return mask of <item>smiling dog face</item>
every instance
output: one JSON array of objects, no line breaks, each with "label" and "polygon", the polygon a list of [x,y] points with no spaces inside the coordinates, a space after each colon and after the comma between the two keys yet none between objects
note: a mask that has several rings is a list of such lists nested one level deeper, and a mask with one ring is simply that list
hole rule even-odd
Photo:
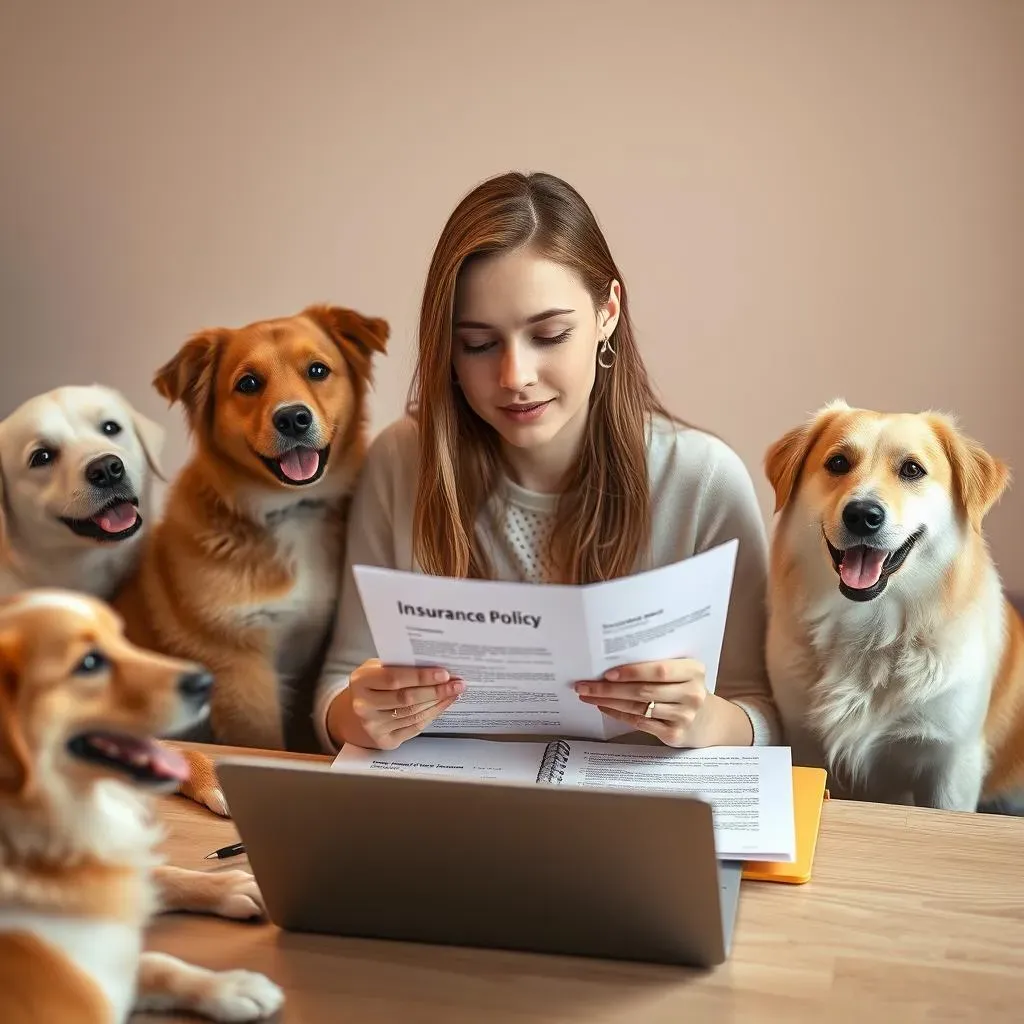
[{"label": "smiling dog face", "polygon": [[163,429],[133,408],[119,392],[101,385],[60,387],[26,401],[0,424],[0,524],[10,544],[38,552],[118,543],[134,537],[144,525],[140,505],[147,495],[151,474],[162,476],[157,459],[164,440]]},{"label": "smiling dog face", "polygon": [[311,306],[295,316],[262,321],[238,328],[216,328],[200,332],[188,340],[175,357],[157,372],[153,385],[169,402],[181,401],[203,453],[216,459],[225,471],[267,488],[296,490],[313,487],[330,474],[337,453],[346,449],[349,438],[359,426],[363,396],[370,377],[372,355],[385,352],[389,329],[387,323],[340,307]]},{"label": "smiling dog face", "polygon": [[804,424],[788,432],[771,446],[765,457],[765,471],[775,491],[775,512],[781,512],[785,544],[796,560],[830,566],[837,578],[838,592],[851,601],[868,602],[881,596],[897,578],[910,587],[931,585],[962,547],[968,530],[980,534],[984,517],[1005,488],[1009,475],[1006,466],[961,432],[950,419],[938,413],[890,414],[851,408],[841,401],[825,407]]},{"label": "smiling dog face", "polygon": [[188,775],[188,765],[179,754],[155,742],[154,737],[182,732],[207,714],[213,676],[199,666],[142,650],[125,640],[120,619],[105,603],[73,591],[36,589],[0,602],[0,798],[66,797],[83,792],[96,780],[110,776],[155,790],[170,790]]}]

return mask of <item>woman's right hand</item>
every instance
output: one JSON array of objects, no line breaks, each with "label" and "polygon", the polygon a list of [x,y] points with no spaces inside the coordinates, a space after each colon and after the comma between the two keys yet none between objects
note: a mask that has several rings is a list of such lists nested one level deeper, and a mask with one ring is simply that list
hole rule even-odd
[{"label": "woman's right hand", "polygon": [[419,668],[382,665],[379,659],[369,659],[351,673],[348,687],[337,696],[328,711],[328,730],[337,741],[386,750],[397,748],[402,742],[419,734],[427,725],[446,711],[465,690],[465,683],[451,678],[449,673],[441,668]]}]

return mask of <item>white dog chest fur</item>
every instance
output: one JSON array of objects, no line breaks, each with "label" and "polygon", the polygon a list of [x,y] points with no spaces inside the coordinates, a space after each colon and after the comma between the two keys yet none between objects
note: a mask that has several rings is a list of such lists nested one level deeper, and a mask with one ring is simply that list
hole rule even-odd
[{"label": "white dog chest fur", "polygon": [[117,921],[49,913],[28,909],[8,909],[0,911],[0,932],[31,934],[43,941],[81,971],[100,988],[112,1008],[111,1021],[127,1021],[135,998],[138,967],[143,945],[142,931],[139,927]]},{"label": "white dog chest fur", "polygon": [[[915,616],[901,603],[854,606],[838,595],[831,595],[806,629],[814,661],[825,670],[808,674],[809,664],[788,666],[797,701],[780,701],[783,716],[791,721],[794,731],[807,733],[824,756],[823,760],[852,784],[867,784],[887,752],[900,760],[900,747],[910,753],[906,760],[927,770],[930,751],[941,757],[956,749],[975,745],[986,714],[989,684],[996,667],[992,654],[1001,647],[992,634],[999,622],[998,608],[978,607],[954,624],[922,615]],[[891,762],[883,770],[892,773]]]}]

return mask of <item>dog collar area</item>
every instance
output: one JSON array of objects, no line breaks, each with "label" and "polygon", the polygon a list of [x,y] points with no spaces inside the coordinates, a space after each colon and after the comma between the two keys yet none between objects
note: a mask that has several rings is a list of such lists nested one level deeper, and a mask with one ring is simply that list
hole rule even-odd
[{"label": "dog collar area", "polygon": [[300,515],[304,512],[323,509],[328,507],[330,501],[323,499],[303,498],[289,506],[271,511],[264,515],[264,520],[267,525],[273,525],[296,515]]}]

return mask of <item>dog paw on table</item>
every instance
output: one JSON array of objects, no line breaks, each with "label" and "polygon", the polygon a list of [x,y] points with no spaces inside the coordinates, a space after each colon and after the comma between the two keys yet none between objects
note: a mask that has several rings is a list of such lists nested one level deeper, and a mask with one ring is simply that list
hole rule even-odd
[{"label": "dog paw on table", "polygon": [[147,952],[142,955],[139,978],[139,992],[135,1007],[136,1011],[155,1012],[186,1011],[219,1022],[242,1022],[264,1020],[278,1011],[286,1000],[283,990],[264,975],[243,969],[215,971],[184,962],[175,957],[157,952]]},{"label": "dog paw on table", "polygon": [[196,751],[188,750],[182,753],[189,765],[189,778],[179,786],[179,794],[207,808],[222,817],[230,818],[227,802],[216,775],[215,763],[207,756]]},{"label": "dog paw on table", "polygon": [[243,920],[266,917],[266,909],[260,889],[253,875],[243,869],[233,869],[225,872],[210,873],[209,877],[218,883],[219,901],[210,911],[220,917]]},{"label": "dog paw on table", "polygon": [[253,875],[242,869],[222,871],[201,871],[169,865],[163,865],[154,869],[153,875],[163,912],[188,912],[214,915],[236,920],[265,919],[266,909],[260,889]]},{"label": "dog paw on table", "polygon": [[239,1022],[265,1019],[277,1011],[284,1002],[284,992],[264,975],[242,969],[215,972],[207,981],[205,995],[196,1002],[195,1011],[216,1021],[229,1022]]}]

